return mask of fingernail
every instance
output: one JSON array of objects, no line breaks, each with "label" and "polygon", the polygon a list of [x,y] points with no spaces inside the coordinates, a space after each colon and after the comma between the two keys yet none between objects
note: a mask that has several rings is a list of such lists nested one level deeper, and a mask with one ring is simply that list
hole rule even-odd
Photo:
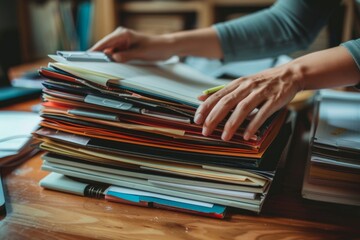
[{"label": "fingernail", "polygon": [[248,141],[250,137],[250,134],[247,132],[246,132],[243,137],[244,140]]},{"label": "fingernail", "polygon": [[204,127],[202,131],[202,135],[207,136],[209,135],[209,129],[205,127]]},{"label": "fingernail", "polygon": [[221,137],[223,141],[228,141],[229,139],[229,133],[226,131],[223,132]]},{"label": "fingernail", "polygon": [[201,124],[202,120],[202,118],[203,118],[201,113],[197,114],[196,113],[194,120],[195,123],[197,124]]},{"label": "fingernail", "polygon": [[120,62],[122,61],[121,55],[117,54],[113,54],[112,57],[115,61]]}]

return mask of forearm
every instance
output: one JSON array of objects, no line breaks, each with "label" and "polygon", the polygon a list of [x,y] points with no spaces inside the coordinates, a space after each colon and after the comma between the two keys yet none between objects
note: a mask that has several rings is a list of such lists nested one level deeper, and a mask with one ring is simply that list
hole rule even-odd
[{"label": "forearm", "polygon": [[173,55],[184,56],[194,56],[219,59],[223,57],[223,54],[219,40],[215,30],[211,27],[208,28],[198,29],[197,30],[183,31],[164,35],[164,37],[168,39],[167,49],[173,53]]},{"label": "forearm", "polygon": [[360,71],[349,51],[344,47],[341,46],[333,48],[313,53],[312,53],[296,59],[287,65],[299,85],[300,90],[304,90],[336,87],[343,86],[354,86],[360,82]]},{"label": "forearm", "polygon": [[281,54],[287,54],[300,49],[306,49],[316,36],[317,34],[326,23],[328,18],[332,12],[339,4],[341,0],[330,0],[326,1],[310,0],[279,0],[271,8],[233,20],[226,22],[217,24],[214,26],[218,34],[224,54],[224,61],[233,61],[255,59],[270,57],[275,57]]}]

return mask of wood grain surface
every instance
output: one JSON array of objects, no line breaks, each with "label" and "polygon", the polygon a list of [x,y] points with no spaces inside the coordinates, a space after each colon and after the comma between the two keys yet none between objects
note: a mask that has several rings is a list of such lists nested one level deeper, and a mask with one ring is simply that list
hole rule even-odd
[{"label": "wood grain surface", "polygon": [[[38,184],[40,179],[48,174],[40,169],[41,163],[40,154],[23,163],[19,166],[2,169],[7,203],[7,214],[0,222],[0,239],[101,239],[217,239],[338,239],[359,239],[360,233],[360,208],[305,200],[300,197],[303,172],[307,149],[307,137],[303,134],[309,128],[305,112],[298,115],[294,138],[287,161],[281,168],[261,214],[257,215],[246,211],[231,209],[228,217],[224,220],[220,220],[163,210],[144,208],[66,194],[42,189]],[[26,110],[37,101],[32,101],[25,104],[20,104],[6,108],[6,110]]]}]

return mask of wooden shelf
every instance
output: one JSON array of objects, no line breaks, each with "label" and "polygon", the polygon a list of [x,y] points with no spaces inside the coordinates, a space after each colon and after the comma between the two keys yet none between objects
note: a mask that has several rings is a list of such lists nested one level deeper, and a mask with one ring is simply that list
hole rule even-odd
[{"label": "wooden shelf", "polygon": [[117,7],[119,14],[124,13],[154,13],[158,14],[171,13],[187,13],[191,12],[195,13],[197,18],[197,22],[196,27],[200,28],[210,26],[213,22],[213,15],[212,6],[210,2],[202,1],[171,1],[167,2],[163,1],[137,1],[135,2],[130,2],[118,3]]},{"label": "wooden shelf", "polygon": [[[116,0],[87,0],[93,4],[92,20],[91,31],[91,42],[93,43],[99,40],[106,35],[113,31],[116,27],[116,18],[115,20],[116,11],[115,4]],[[18,25],[21,42],[22,62],[30,62],[38,59],[34,55],[34,42],[32,34],[34,30],[31,23],[30,12],[30,3],[36,0],[17,0],[17,5]],[[72,13],[75,21],[76,17],[76,8],[81,1],[79,0],[71,0],[73,5],[73,9]],[[48,19],[44,19],[45,22]]]},{"label": "wooden shelf", "polygon": [[230,7],[234,6],[241,7],[256,7],[267,6],[271,5],[276,1],[274,0],[233,0],[210,0],[214,6],[226,6]]},{"label": "wooden shelf", "polygon": [[[126,26],[126,19],[139,17],[147,15],[144,21],[148,26],[156,25],[156,21],[152,23],[146,20],[149,16],[168,16],[173,17],[171,21],[167,22],[165,17],[164,21],[158,20],[163,27],[167,23],[172,26],[162,28],[166,30],[173,31],[187,29],[209,27],[217,21],[222,21],[226,20],[228,16],[240,9],[244,8],[245,12],[249,12],[269,6],[273,4],[276,0],[174,0],[170,1],[160,0],[145,1],[101,0],[87,0],[94,3],[93,30],[93,35],[92,42],[94,43],[112,31],[118,26]],[[30,25],[29,0],[17,0],[18,17],[22,56],[23,62],[34,61],[33,53],[34,45],[32,41],[32,30]],[[352,0],[344,0],[345,12],[342,41],[351,40],[354,17],[354,4]],[[177,24],[174,16],[176,15],[187,24]],[[71,0],[78,4],[81,0]],[[179,27],[173,27],[174,21]]]}]

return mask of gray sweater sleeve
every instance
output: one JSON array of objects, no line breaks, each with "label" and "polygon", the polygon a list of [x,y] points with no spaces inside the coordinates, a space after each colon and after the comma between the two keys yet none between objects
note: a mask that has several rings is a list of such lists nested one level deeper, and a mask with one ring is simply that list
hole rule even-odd
[{"label": "gray sweater sleeve", "polygon": [[333,10],[340,4],[340,0],[278,0],[272,7],[244,17],[226,22],[214,25],[218,35],[223,50],[225,62],[231,61],[255,59],[260,58],[271,57],[292,52],[297,50],[304,49],[312,42],[320,30],[326,23]]},{"label": "gray sweater sleeve", "polygon": [[353,58],[359,69],[360,71],[360,38],[358,39],[349,41],[341,44],[343,46],[349,51]]},{"label": "gray sweater sleeve", "polygon": [[[349,41],[341,44],[344,47],[348,50],[355,62],[360,72],[360,38],[358,39]],[[355,87],[358,89],[360,89],[360,84],[356,85]]]}]

